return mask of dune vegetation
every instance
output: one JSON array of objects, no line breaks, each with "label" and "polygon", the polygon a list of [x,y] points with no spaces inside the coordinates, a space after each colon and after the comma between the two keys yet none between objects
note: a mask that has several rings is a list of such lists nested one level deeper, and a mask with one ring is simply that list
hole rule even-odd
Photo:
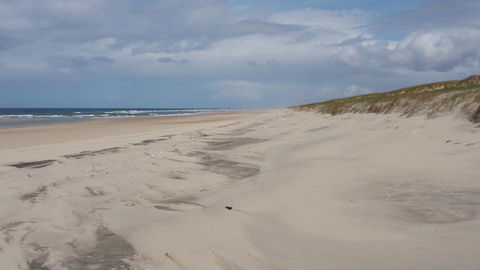
[{"label": "dune vegetation", "polygon": [[384,114],[393,112],[401,114],[408,117],[410,116],[423,114],[429,117],[433,117],[453,112],[476,123],[480,123],[480,75],[475,75],[462,80],[438,82],[414,86],[388,92],[374,93],[351,97],[330,100],[322,102],[308,104],[290,107],[295,110],[308,111],[331,114],[333,115],[347,113],[369,113]]}]

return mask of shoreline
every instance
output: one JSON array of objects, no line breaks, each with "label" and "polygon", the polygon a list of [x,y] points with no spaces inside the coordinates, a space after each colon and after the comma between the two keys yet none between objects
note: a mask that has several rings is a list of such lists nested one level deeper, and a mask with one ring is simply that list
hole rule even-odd
[{"label": "shoreline", "polygon": [[[7,128],[0,128],[0,149],[9,149],[21,147],[27,147],[85,139],[93,139],[100,136],[107,136],[124,135],[132,133],[152,131],[163,126],[168,127],[177,125],[208,121],[220,121],[232,117],[238,116],[243,118],[239,115],[260,112],[264,110],[236,110],[234,111],[210,112],[194,114],[185,114],[154,116],[144,116],[101,119],[92,119],[73,122],[67,122]],[[84,132],[85,129],[89,129],[89,132]]]},{"label": "shoreline", "polygon": [[60,118],[56,119],[22,119],[2,118],[4,119],[0,119],[0,130],[5,129],[20,128],[27,127],[42,126],[46,126],[62,124],[75,123],[94,120],[95,119],[80,119],[82,118],[74,119],[64,119]]},{"label": "shoreline", "polygon": [[[184,116],[226,112],[237,111],[242,111],[242,109],[197,109],[191,108],[193,109],[93,109],[96,110],[106,110],[106,113],[121,112],[125,114],[129,112],[136,112],[136,113],[144,111],[148,112],[152,111],[165,112],[182,110],[185,111],[193,111],[197,110],[199,112],[181,112],[183,113],[173,112],[169,113],[152,115],[136,114],[125,115],[107,116],[96,116],[89,114],[89,116],[79,116],[74,114],[69,116],[65,115],[30,115],[30,117],[26,117],[11,115],[8,117],[3,117],[0,114],[0,129],[4,129],[28,127],[50,125],[74,123],[89,121],[104,120],[129,118],[148,117]],[[73,108],[69,111],[84,110],[86,109],[77,109]],[[52,110],[67,110],[63,108],[51,109]],[[40,110],[38,109],[30,109],[33,110]],[[80,113],[79,111],[74,113]]]}]

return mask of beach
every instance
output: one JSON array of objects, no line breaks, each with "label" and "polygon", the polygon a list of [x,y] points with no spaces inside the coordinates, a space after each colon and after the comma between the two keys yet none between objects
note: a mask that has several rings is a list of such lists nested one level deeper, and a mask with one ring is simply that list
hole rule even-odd
[{"label": "beach", "polygon": [[0,129],[0,269],[347,269],[479,269],[480,236],[478,232],[480,212],[480,129],[477,124],[449,115],[428,119],[423,115],[404,117],[397,114],[353,114],[331,115],[280,109],[273,110],[238,111],[182,116],[122,118],[55,125]]}]

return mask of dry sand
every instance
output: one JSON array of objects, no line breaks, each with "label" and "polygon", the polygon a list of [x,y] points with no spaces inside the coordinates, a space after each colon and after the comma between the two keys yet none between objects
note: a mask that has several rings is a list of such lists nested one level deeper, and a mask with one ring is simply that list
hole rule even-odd
[{"label": "dry sand", "polygon": [[332,116],[284,110],[227,113],[197,116],[111,120],[52,126],[0,130],[0,269],[74,269],[398,269],[480,269],[480,232],[480,128],[466,121],[445,117],[427,120],[423,117],[402,118],[396,115],[352,115]]}]

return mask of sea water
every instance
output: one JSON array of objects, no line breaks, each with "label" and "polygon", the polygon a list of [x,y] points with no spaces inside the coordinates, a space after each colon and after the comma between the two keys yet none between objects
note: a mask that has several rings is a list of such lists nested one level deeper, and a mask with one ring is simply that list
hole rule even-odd
[{"label": "sea water", "polygon": [[6,128],[49,124],[64,123],[98,119],[121,118],[128,117],[153,116],[182,115],[186,115],[213,112],[226,111],[231,109],[203,108],[166,108],[164,109],[152,108],[68,108],[0,108],[0,128]]}]

